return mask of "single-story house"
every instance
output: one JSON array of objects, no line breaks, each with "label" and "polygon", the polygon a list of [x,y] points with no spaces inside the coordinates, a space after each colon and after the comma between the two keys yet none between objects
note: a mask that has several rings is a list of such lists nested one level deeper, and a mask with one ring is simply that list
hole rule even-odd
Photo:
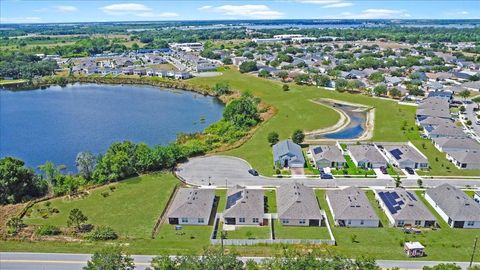
[{"label": "single-story house", "polygon": [[427,117],[432,117],[449,118],[451,117],[449,107],[449,101],[443,98],[437,97],[429,97],[425,99],[418,105],[416,115],[417,115],[417,119],[421,120]]},{"label": "single-story house", "polygon": [[346,148],[348,148],[348,153],[354,163],[357,167],[370,168],[374,168],[387,167],[387,161],[378,149],[378,148],[371,144],[366,145],[350,145]]},{"label": "single-story house", "polygon": [[277,168],[304,168],[305,161],[301,147],[297,144],[292,141],[293,140],[287,139],[289,140],[284,140],[277,143],[277,144],[273,145],[273,149],[274,165]]},{"label": "single-story house", "polygon": [[436,221],[434,216],[418,198],[413,192],[400,188],[396,188],[392,190],[375,190],[375,196],[384,212],[385,212],[392,226],[397,227],[411,226],[420,227],[431,227],[436,225]]},{"label": "single-story house", "polygon": [[472,198],[462,191],[449,184],[444,184],[428,190],[425,192],[425,198],[429,203],[448,224],[452,228],[473,228],[477,229],[480,228],[480,205],[475,202]]},{"label": "single-story house", "polygon": [[263,219],[265,211],[264,206],[264,191],[261,189],[249,189],[237,185],[235,187],[228,189],[227,196],[226,207],[223,216],[224,223],[231,225],[261,225],[265,223]]},{"label": "single-story house", "polygon": [[468,149],[469,150],[457,151],[447,152],[447,159],[451,161],[457,168],[462,169],[480,169],[480,151],[476,150],[472,150]]},{"label": "single-story house", "polygon": [[309,147],[309,149],[317,168],[321,169],[329,167],[332,168],[343,168],[346,164],[346,160],[342,152],[337,145],[313,145]]},{"label": "single-story house", "polygon": [[409,167],[413,169],[428,169],[429,165],[427,157],[420,152],[414,145],[409,142],[408,144],[386,144],[382,145],[386,155],[390,162],[396,166],[403,169]]},{"label": "single-story house", "polygon": [[378,227],[380,222],[380,221],[368,200],[364,192],[360,189],[356,187],[349,187],[345,189],[331,190],[326,191],[326,199],[336,225],[342,227]]},{"label": "single-story house", "polygon": [[180,188],[177,193],[167,214],[169,224],[177,224],[200,225],[208,225],[214,203],[215,195],[215,191],[212,189],[186,188]]},{"label": "single-story house", "polygon": [[476,150],[480,151],[480,144],[476,141],[470,138],[466,137],[444,137],[440,138],[436,138],[432,139],[434,145],[439,151],[444,152],[464,151],[467,150]]},{"label": "single-story house", "polygon": [[425,129],[424,132],[428,137],[432,139],[436,138],[449,137],[466,137],[466,135],[461,128],[457,126],[453,123],[447,123],[449,124],[439,125],[435,127],[431,130]]},{"label": "single-story house", "polygon": [[281,223],[286,226],[321,226],[323,217],[316,197],[313,189],[298,183],[294,182],[282,185],[277,190],[277,205],[278,217]]}]

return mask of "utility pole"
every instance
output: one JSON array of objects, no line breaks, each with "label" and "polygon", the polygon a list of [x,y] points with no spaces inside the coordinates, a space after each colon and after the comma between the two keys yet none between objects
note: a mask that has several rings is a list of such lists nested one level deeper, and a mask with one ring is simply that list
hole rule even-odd
[{"label": "utility pole", "polygon": [[477,245],[478,237],[476,237],[474,243],[473,250],[470,262],[469,267],[472,267],[473,262],[476,250]]}]

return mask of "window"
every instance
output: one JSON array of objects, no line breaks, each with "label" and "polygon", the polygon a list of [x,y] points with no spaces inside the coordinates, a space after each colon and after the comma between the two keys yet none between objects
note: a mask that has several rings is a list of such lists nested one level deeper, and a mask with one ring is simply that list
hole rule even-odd
[{"label": "window", "polygon": [[188,223],[188,218],[184,217],[181,218],[182,223]]},{"label": "window", "polygon": [[416,220],[415,223],[416,226],[420,226],[422,222],[420,220]]},{"label": "window", "polygon": [[360,223],[360,225],[364,225],[364,220],[361,220]]},{"label": "window", "polygon": [[304,219],[300,219],[299,222],[299,224],[305,224],[306,222],[306,220]]},{"label": "window", "polygon": [[287,219],[282,219],[282,224],[288,224],[289,222],[289,220]]},{"label": "window", "polygon": [[245,223],[245,218],[239,218],[239,223]]},{"label": "window", "polygon": [[254,223],[259,223],[259,219],[257,218],[253,218],[252,221]]},{"label": "window", "polygon": [[467,224],[467,226],[474,226],[475,222],[473,221],[468,221]]},{"label": "window", "polygon": [[403,226],[404,225],[404,221],[402,220],[400,220],[397,222],[398,226]]},{"label": "window", "polygon": [[349,220],[348,223],[348,225],[351,225],[351,220]]},{"label": "window", "polygon": [[204,218],[198,218],[198,223],[204,223]]}]

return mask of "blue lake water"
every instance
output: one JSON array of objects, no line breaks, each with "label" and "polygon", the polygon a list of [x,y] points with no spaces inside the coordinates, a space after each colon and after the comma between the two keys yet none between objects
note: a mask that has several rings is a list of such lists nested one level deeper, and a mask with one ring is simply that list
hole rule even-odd
[{"label": "blue lake water", "polygon": [[166,144],[175,140],[177,134],[181,132],[187,133],[201,131],[210,124],[222,118],[223,106],[216,98],[205,96],[192,92],[160,89],[148,86],[79,84],[75,84],[64,87],[54,86],[43,90],[21,91],[0,91],[0,157],[13,156],[25,161],[28,166],[35,167],[49,161],[59,164],[66,164],[68,171],[75,171],[75,158],[78,152],[87,151],[97,154],[105,152],[111,143],[124,140],[136,142],[144,142],[149,145]]},{"label": "blue lake water", "polygon": [[321,135],[315,135],[314,138],[319,139],[325,138],[326,139],[354,139],[358,138],[363,135],[365,131],[366,119],[366,112],[358,110],[358,107],[338,103],[330,102],[326,102],[327,105],[334,107],[345,112],[349,116],[351,121],[347,126],[342,129],[338,131]]}]

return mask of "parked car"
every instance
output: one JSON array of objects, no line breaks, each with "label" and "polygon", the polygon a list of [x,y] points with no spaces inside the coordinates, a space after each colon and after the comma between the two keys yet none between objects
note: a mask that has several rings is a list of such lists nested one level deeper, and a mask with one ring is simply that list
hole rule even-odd
[{"label": "parked car", "polygon": [[253,169],[249,169],[248,171],[251,175],[256,176],[258,176],[259,175],[257,171],[256,170],[252,168]]},{"label": "parked car", "polygon": [[382,167],[381,165],[380,170],[383,174],[388,174],[387,169],[383,166]]},{"label": "parked car", "polygon": [[333,179],[333,176],[330,174],[324,173],[320,173],[320,178],[323,179]]},{"label": "parked car", "polygon": [[414,175],[415,173],[413,169],[409,167],[406,167],[405,169],[410,175]]}]

